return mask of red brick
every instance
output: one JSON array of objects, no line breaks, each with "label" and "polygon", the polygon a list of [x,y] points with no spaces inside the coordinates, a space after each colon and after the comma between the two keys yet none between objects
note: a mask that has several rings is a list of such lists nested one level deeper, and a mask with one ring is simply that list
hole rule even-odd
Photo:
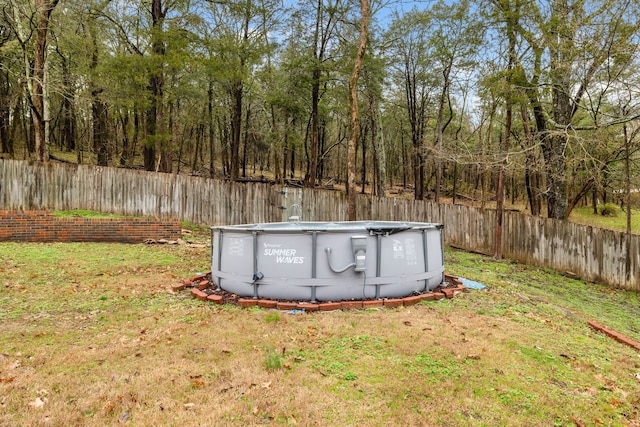
[{"label": "red brick", "polygon": [[272,309],[276,308],[277,304],[277,302],[273,300],[269,300],[261,299],[262,300],[258,300],[258,306],[262,308],[271,309]]},{"label": "red brick", "polygon": [[376,308],[383,307],[383,300],[366,300],[362,302],[362,304],[364,309],[371,308]]},{"label": "red brick", "polygon": [[192,288],[191,290],[191,294],[195,297],[200,300],[206,300],[208,295],[201,291],[196,288]]},{"label": "red brick", "polygon": [[444,298],[445,298],[445,294],[441,292],[433,292],[434,299],[436,300],[440,300]]},{"label": "red brick", "polygon": [[456,288],[445,288],[440,291],[445,295],[445,297],[448,299],[452,299],[454,296],[454,289]]},{"label": "red brick", "polygon": [[441,291],[445,294],[446,298],[450,299],[453,298],[460,293],[464,292],[466,288],[462,285],[454,288],[446,288]]},{"label": "red brick", "polygon": [[325,302],[327,303],[323,303],[319,304],[319,310],[322,311],[330,311],[337,310],[341,308],[341,303],[339,302]]},{"label": "red brick", "polygon": [[220,295],[213,294],[208,296],[207,295],[206,299],[211,302],[218,304],[222,304],[223,302],[223,297]]},{"label": "red brick", "polygon": [[344,310],[351,310],[362,309],[363,307],[363,302],[361,301],[342,301],[341,304],[341,308]]},{"label": "red brick", "polygon": [[311,312],[318,311],[319,309],[319,304],[309,303],[298,303],[296,307],[299,310],[304,310],[307,312]]},{"label": "red brick", "polygon": [[411,296],[403,298],[403,302],[405,306],[415,305],[423,300],[422,295],[419,295],[415,296]]},{"label": "red brick", "polygon": [[436,297],[434,293],[433,292],[429,292],[421,295],[422,300],[427,301],[432,301],[436,299]]},{"label": "red brick", "polygon": [[203,290],[210,286],[210,282],[207,280],[203,280],[198,283],[198,289]]},{"label": "red brick", "polygon": [[403,305],[403,300],[401,299],[386,299],[384,300],[383,301],[383,306],[389,308],[398,307],[402,307]]},{"label": "red brick", "polygon": [[287,311],[296,309],[297,307],[297,303],[295,302],[277,302],[276,307],[279,310]]},{"label": "red brick", "polygon": [[190,279],[191,282],[199,282],[203,280],[206,276],[206,274],[203,274],[195,276]]},{"label": "red brick", "polygon": [[189,285],[182,283],[180,284],[174,285],[173,284],[172,289],[174,292],[178,292],[183,290],[187,288]]},{"label": "red brick", "polygon": [[239,299],[237,303],[238,303],[238,306],[243,307],[248,307],[257,306],[258,304],[258,300],[256,299]]}]

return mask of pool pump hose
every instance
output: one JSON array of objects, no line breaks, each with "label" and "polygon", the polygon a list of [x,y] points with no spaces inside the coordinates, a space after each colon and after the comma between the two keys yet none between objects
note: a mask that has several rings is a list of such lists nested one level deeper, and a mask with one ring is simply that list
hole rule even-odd
[{"label": "pool pump hose", "polygon": [[355,272],[362,272],[366,271],[366,236],[352,236],[351,239],[353,255],[355,261],[342,268],[335,268],[332,263],[331,258],[332,249],[330,247],[324,248],[327,255],[329,266],[332,271],[336,273],[341,273],[353,267]]}]

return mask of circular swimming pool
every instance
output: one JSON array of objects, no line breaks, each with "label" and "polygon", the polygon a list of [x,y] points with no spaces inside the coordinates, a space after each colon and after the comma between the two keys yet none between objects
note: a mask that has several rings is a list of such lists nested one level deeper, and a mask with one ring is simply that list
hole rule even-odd
[{"label": "circular swimming pool", "polygon": [[356,299],[395,298],[431,291],[444,281],[443,224],[408,222],[359,221],[355,222],[298,222],[251,224],[212,227],[212,279],[220,289],[245,297],[290,300],[335,301]]}]

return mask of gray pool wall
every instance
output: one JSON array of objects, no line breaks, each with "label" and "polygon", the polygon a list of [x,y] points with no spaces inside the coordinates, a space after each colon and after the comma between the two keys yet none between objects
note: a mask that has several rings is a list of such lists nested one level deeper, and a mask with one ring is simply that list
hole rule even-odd
[{"label": "gray pool wall", "polygon": [[444,281],[443,226],[439,224],[408,222],[363,222],[308,222],[252,224],[212,227],[212,276],[214,283],[226,291],[245,297],[291,300],[336,301],[356,299],[395,298],[431,291]]}]

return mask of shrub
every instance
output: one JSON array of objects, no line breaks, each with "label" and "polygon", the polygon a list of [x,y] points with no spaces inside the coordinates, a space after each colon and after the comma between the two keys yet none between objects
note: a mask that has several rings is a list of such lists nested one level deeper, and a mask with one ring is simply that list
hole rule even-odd
[{"label": "shrub", "polygon": [[620,208],[616,205],[612,203],[607,203],[600,205],[598,208],[598,212],[603,216],[616,217],[620,211]]}]

